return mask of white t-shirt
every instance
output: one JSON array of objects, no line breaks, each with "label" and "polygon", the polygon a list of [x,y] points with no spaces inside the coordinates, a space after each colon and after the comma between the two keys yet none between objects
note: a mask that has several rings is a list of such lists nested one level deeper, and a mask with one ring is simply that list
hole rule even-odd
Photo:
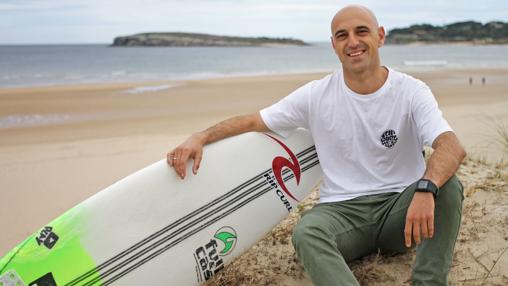
[{"label": "white t-shirt", "polygon": [[400,192],[424,175],[425,163],[422,152],[424,146],[431,146],[435,138],[442,133],[452,130],[443,116],[429,87],[423,82],[403,73],[389,69],[388,78],[382,87],[372,94],[365,95],[357,94],[346,86],[341,70],[318,80],[309,82],[275,104],[260,111],[261,116],[267,127],[283,137],[287,137],[294,130],[299,127],[309,129],[314,140],[324,177],[320,190],[320,202],[328,202],[348,200],[360,196],[391,192]]}]

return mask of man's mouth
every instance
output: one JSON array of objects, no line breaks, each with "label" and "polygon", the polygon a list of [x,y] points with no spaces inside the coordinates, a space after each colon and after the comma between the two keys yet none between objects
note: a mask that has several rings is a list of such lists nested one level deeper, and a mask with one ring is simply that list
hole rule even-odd
[{"label": "man's mouth", "polygon": [[360,56],[364,54],[366,50],[358,50],[360,51],[356,51],[347,53],[347,56],[352,57],[356,57]]}]

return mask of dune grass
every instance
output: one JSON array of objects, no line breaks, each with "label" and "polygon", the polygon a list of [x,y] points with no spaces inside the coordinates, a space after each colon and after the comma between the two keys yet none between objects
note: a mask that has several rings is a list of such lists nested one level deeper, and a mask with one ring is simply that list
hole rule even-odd
[{"label": "dune grass", "polygon": [[496,141],[502,146],[504,152],[508,154],[508,124],[505,123],[500,121],[496,121],[495,123],[494,121],[494,127],[496,131],[497,135]]}]

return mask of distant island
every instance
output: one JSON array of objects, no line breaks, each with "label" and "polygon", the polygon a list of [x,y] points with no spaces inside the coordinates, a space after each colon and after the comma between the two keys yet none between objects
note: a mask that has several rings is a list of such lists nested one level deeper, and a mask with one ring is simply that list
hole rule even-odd
[{"label": "distant island", "polygon": [[143,33],[115,38],[112,45],[114,47],[133,47],[137,46],[148,47],[228,47],[251,46],[305,46],[309,44],[297,39],[287,38],[250,37],[242,37],[224,36],[205,34],[168,32],[166,33]]},{"label": "distant island", "polygon": [[406,28],[397,28],[389,31],[386,39],[386,43],[395,44],[422,43],[458,43],[487,44],[508,44],[508,22],[493,21],[485,24],[473,21],[467,21],[454,23],[442,26],[435,26],[428,24],[413,25]]}]

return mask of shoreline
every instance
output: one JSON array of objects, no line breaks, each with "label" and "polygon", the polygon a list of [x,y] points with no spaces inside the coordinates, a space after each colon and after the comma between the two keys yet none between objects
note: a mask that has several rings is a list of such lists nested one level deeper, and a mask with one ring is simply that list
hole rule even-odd
[{"label": "shoreline", "polygon": [[[175,84],[175,85],[187,82],[229,79],[233,80],[247,78],[270,77],[298,76],[321,75],[325,75],[333,72],[340,68],[340,65],[336,69],[328,70],[303,71],[285,72],[271,72],[226,74],[222,74],[214,76],[202,77],[187,77],[172,79],[167,79],[141,80],[137,81],[129,80],[94,82],[70,83],[56,83],[40,85],[0,86],[0,94],[3,91],[11,91],[9,92],[23,91],[31,89],[84,89],[89,88],[93,89],[110,88],[133,88],[147,86],[167,85]],[[508,70],[508,67],[447,67],[443,68],[438,65],[434,65],[408,66],[404,68],[388,65],[388,67],[401,72],[411,74],[423,74],[439,72],[464,73],[474,73],[483,72],[490,74]]]},{"label": "shoreline", "polygon": [[[107,91],[112,91],[122,89],[132,89],[138,87],[145,87],[169,85],[168,89],[194,82],[199,82],[232,80],[232,81],[245,79],[250,80],[273,78],[283,78],[287,77],[300,76],[312,78],[316,76],[324,76],[334,72],[338,69],[332,70],[325,70],[305,72],[272,73],[248,74],[233,74],[229,76],[222,76],[206,78],[198,78],[169,80],[155,80],[133,81],[105,82],[77,83],[53,84],[45,85],[0,87],[0,96],[10,93],[19,93],[39,91],[43,92],[54,91],[85,91],[83,90],[96,91],[100,90]],[[422,67],[414,68],[410,67],[405,69],[395,68],[388,66],[391,69],[408,74],[414,77],[424,77],[432,80],[437,79],[436,73],[440,75],[452,73],[452,77],[459,75],[465,76],[464,81],[467,84],[467,76],[473,75],[478,76],[484,75],[489,76],[502,76],[503,80],[506,79],[503,73],[508,72],[508,67],[488,67],[466,68],[437,68],[435,67],[427,69]]]}]

